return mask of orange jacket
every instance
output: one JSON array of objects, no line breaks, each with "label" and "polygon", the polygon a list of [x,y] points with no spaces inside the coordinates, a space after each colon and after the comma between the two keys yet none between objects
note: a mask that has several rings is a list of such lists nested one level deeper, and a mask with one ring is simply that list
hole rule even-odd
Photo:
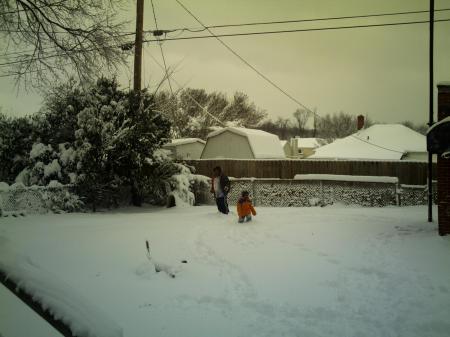
[{"label": "orange jacket", "polygon": [[238,215],[240,218],[244,217],[247,215],[251,214],[256,215],[256,212],[254,208],[250,199],[248,198],[243,198],[241,197],[238,201],[237,205],[237,209]]}]

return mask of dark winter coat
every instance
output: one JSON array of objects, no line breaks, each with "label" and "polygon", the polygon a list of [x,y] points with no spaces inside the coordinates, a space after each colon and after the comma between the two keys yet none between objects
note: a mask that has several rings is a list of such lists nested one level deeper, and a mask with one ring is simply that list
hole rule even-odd
[{"label": "dark winter coat", "polygon": [[[225,196],[229,193],[231,186],[229,178],[224,174],[223,173],[220,175],[220,179],[219,181],[221,189],[223,192]],[[214,186],[214,178],[216,177],[212,177],[211,180],[211,193],[215,193]]]}]

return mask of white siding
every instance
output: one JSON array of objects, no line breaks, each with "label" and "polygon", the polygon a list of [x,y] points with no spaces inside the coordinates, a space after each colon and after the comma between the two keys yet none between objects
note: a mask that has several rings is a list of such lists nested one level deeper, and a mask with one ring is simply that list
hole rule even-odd
[{"label": "white siding", "polygon": [[202,150],[203,152],[204,145],[198,142],[193,142],[195,143],[190,143],[174,146],[174,155],[176,159],[186,159],[184,160],[193,159],[199,159],[201,156]]},{"label": "white siding", "polygon": [[255,159],[248,141],[247,137],[228,131],[225,131],[219,134],[208,138],[207,142],[203,151],[201,158],[204,159],[223,158],[246,159]]}]

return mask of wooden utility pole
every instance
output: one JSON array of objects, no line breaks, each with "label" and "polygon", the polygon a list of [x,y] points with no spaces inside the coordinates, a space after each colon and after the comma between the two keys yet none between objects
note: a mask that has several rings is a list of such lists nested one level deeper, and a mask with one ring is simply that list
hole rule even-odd
[{"label": "wooden utility pole", "polygon": [[143,29],[143,24],[144,4],[144,0],[137,0],[136,23],[135,51],[134,64],[134,91],[141,91],[142,64],[142,51]]},{"label": "wooden utility pole", "polygon": [[[434,70],[434,0],[430,0],[429,19],[429,120],[428,124],[430,128],[434,123]],[[432,153],[428,151],[428,177],[427,181],[428,187],[428,222],[433,222],[433,214],[432,210],[433,202],[432,167]]]}]

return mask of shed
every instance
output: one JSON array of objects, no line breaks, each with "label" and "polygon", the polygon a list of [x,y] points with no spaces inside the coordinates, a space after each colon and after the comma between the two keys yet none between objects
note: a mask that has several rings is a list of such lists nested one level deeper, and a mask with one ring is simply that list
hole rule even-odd
[{"label": "shed", "polygon": [[202,159],[215,159],[219,158],[240,159],[284,159],[285,155],[278,136],[261,130],[236,127],[227,127],[214,131],[207,136],[206,144],[201,156]]},{"label": "shed", "polygon": [[197,138],[184,138],[180,139],[174,139],[169,143],[163,145],[163,148],[168,150],[171,152],[171,156],[175,159],[187,160],[192,159],[200,159],[201,155],[206,143],[204,140]]}]

